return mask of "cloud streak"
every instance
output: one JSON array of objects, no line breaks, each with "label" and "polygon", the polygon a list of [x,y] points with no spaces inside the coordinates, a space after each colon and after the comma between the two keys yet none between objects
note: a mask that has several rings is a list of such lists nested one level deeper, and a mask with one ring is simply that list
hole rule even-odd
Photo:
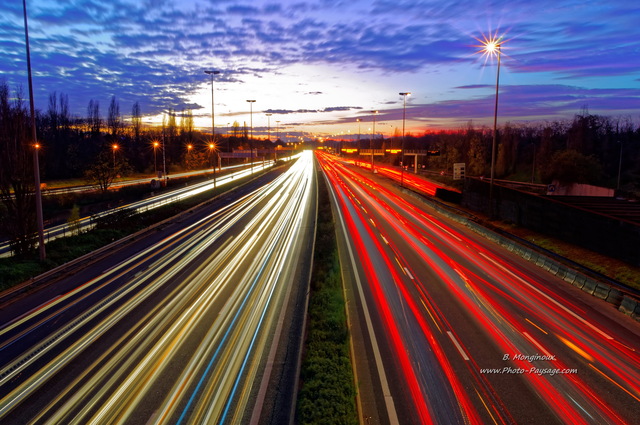
[{"label": "cloud streak", "polygon": [[[312,88],[318,81],[317,75],[298,75],[298,84],[311,87],[302,92],[293,83],[278,90],[282,97],[288,92],[307,94],[308,104],[270,109],[284,115],[336,113],[335,122],[344,122],[344,113],[357,113],[371,108],[371,101],[364,90],[360,102],[343,102],[354,106],[342,106],[334,99],[348,87],[380,85],[388,80],[390,94],[407,81],[416,85],[430,75],[452,76],[448,81],[441,77],[442,95],[430,103],[412,104],[413,120],[454,119],[487,119],[486,105],[491,103],[490,86],[475,84],[478,67],[486,66],[473,47],[482,31],[499,29],[506,33],[503,65],[512,79],[505,84],[500,113],[506,119],[537,119],[541,117],[566,117],[586,104],[592,110],[607,113],[631,113],[638,108],[638,53],[640,46],[637,5],[630,0],[598,4],[543,0],[538,2],[497,0],[487,7],[486,1],[467,0],[283,1],[218,1],[192,0],[179,3],[161,0],[100,2],[95,0],[34,1],[30,2],[31,41],[38,106],[44,109],[49,92],[67,92],[74,113],[83,114],[88,100],[98,98],[105,103],[113,94],[129,105],[138,100],[146,113],[193,107],[194,97],[205,85],[202,69],[214,67],[225,71],[216,83],[242,91],[249,81],[266,81],[295,67],[327,67],[350,75],[350,81],[325,85],[320,91]],[[24,35],[21,22],[22,12],[19,2],[9,2],[0,18],[0,71],[12,86],[25,85]],[[381,106],[393,102],[387,99],[378,99]],[[388,116],[398,119],[393,106]]]}]

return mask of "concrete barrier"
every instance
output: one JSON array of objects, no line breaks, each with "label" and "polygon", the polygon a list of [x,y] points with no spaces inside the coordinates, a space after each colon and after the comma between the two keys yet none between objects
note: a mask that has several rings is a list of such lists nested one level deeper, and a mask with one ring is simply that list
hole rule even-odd
[{"label": "concrete barrier", "polygon": [[619,308],[622,302],[624,294],[619,290],[615,288],[611,288],[607,297],[605,301],[614,305]]},{"label": "concrete barrier", "polygon": [[586,292],[593,295],[598,283],[598,282],[592,279],[588,278],[586,278],[584,284],[581,289]]},{"label": "concrete barrier", "polygon": [[579,288],[582,288],[585,284],[587,277],[578,273],[576,273],[576,276],[573,282],[571,283],[575,286]]},{"label": "concrete barrier", "polygon": [[603,300],[607,299],[611,290],[611,286],[601,283],[597,283],[593,292],[594,296]]},{"label": "concrete barrier", "polygon": [[476,222],[474,218],[464,217],[460,214],[448,210],[436,202],[416,194],[405,189],[404,192],[409,194],[415,198],[451,219],[465,225],[470,229],[491,241],[495,242],[509,251],[541,267],[567,282],[598,298],[614,305],[623,313],[628,315],[640,322],[640,300],[624,294],[620,290],[605,283],[599,282],[572,268],[522,244],[517,241],[502,235],[487,228]]},{"label": "concrete barrier", "polygon": [[566,268],[566,270],[564,280],[572,284],[575,280],[577,275],[577,272],[576,271],[572,269]]},{"label": "concrete barrier", "polygon": [[620,311],[628,315],[637,320],[640,320],[640,301],[626,295],[624,295],[621,304],[619,308]]}]

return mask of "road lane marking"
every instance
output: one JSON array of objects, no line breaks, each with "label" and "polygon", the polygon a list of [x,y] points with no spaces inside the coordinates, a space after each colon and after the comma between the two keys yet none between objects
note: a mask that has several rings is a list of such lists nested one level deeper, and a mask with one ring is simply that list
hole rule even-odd
[{"label": "road lane marking", "polygon": [[424,300],[425,299],[420,298],[420,300],[422,304],[434,323],[440,332],[441,334],[442,332],[442,330],[438,324],[435,318],[432,314],[430,310],[426,304]]},{"label": "road lane marking", "polygon": [[451,331],[447,331],[447,333],[450,338],[464,359],[464,360],[468,361],[470,360],[459,343],[454,336]]},{"label": "road lane marking", "polygon": [[540,344],[532,337],[526,332],[523,332],[524,336],[528,339],[539,349],[547,356],[551,358],[552,358],[556,357],[554,356],[550,353]]},{"label": "road lane marking", "polygon": [[548,334],[548,332],[547,332],[527,318],[525,318],[525,320],[542,332],[545,334]]},{"label": "road lane marking", "polygon": [[406,273],[411,280],[414,280],[414,276],[411,273],[407,267],[404,267],[404,269]]},{"label": "road lane marking", "polygon": [[484,399],[480,394],[477,389],[477,388],[474,387],[474,389],[476,393],[481,401],[483,405],[489,414],[495,425],[499,425],[498,424],[491,411],[486,403]]},{"label": "road lane marking", "polygon": [[632,397],[638,401],[640,402],[640,398],[639,398],[616,382],[611,378],[592,364],[590,363],[589,362],[589,366],[598,372],[604,377],[614,384],[627,393]]},{"label": "road lane marking", "polygon": [[607,339],[612,340],[614,339],[612,337],[589,322],[566,307],[548,295],[526,281],[518,276],[514,273],[504,266],[480,251],[479,254],[492,263],[518,280],[531,288],[568,313],[572,316],[585,324],[593,330],[600,334]]}]

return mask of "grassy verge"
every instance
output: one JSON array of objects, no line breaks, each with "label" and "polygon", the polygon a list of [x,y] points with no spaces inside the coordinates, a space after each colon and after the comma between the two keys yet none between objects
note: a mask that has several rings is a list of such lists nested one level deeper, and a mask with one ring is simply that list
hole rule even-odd
[{"label": "grassy verge", "polygon": [[308,316],[307,335],[301,373],[301,387],[298,397],[297,408],[298,423],[305,425],[324,424],[358,424],[355,402],[356,393],[350,355],[350,343],[346,317],[345,305],[333,219],[328,193],[324,180],[319,178],[319,203],[318,220]]},{"label": "grassy verge", "polygon": [[210,190],[175,203],[168,204],[139,214],[132,214],[126,211],[106,216],[96,221],[96,229],[83,232],[77,235],[60,238],[51,241],[46,244],[47,258],[44,262],[39,262],[37,251],[23,258],[0,258],[0,291],[11,287],[104,246],[108,244],[180,213],[234,187],[240,186],[259,175],[255,174],[233,182],[233,186],[226,185]]}]

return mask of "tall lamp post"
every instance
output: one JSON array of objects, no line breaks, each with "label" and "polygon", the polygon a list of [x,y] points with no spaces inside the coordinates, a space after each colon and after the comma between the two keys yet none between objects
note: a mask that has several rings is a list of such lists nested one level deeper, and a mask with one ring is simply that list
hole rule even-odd
[{"label": "tall lamp post", "polygon": [[253,130],[252,117],[252,105],[257,101],[255,100],[246,100],[250,105],[250,147],[251,153],[250,151],[251,159],[251,173],[253,173],[253,138],[252,134]]},{"label": "tall lamp post", "polygon": [[402,132],[401,161],[401,186],[403,186],[404,163],[405,161],[405,130],[406,108],[406,99],[412,92],[400,92],[399,95],[403,96],[403,128]]},{"label": "tall lamp post", "polygon": [[618,169],[617,178],[617,184],[616,189],[619,190],[620,190],[621,177],[621,168],[622,162],[623,146],[622,141],[618,140],[618,142],[620,145],[619,165]]},{"label": "tall lamp post", "polygon": [[168,178],[166,170],[166,155],[165,150],[166,152],[165,145],[166,147],[165,134],[165,118],[163,114],[162,136],[162,150],[163,170],[163,178],[165,181],[165,186],[167,182],[166,179]]},{"label": "tall lamp post", "polygon": [[160,144],[158,141],[154,141],[153,143],[154,157],[154,173],[157,178],[157,150]]},{"label": "tall lamp post", "polygon": [[212,163],[213,177],[214,188],[216,188],[216,179],[215,160],[215,156],[213,160],[211,160],[211,157],[212,153],[216,153],[217,154],[216,150],[216,146],[215,143],[211,142],[208,146],[209,147],[209,151],[210,163]]},{"label": "tall lamp post", "polygon": [[36,124],[35,115],[32,76],[30,56],[30,49],[28,31],[28,24],[26,4],[26,0],[23,0],[23,9],[25,33],[26,54],[28,73],[28,80],[30,99],[30,107],[33,147],[34,178],[35,192],[36,214],[38,234],[38,241],[39,257],[42,262],[46,259],[46,254],[44,236],[44,228],[40,177],[39,166],[39,154],[40,146],[37,140]]},{"label": "tall lamp post", "polygon": [[[220,71],[214,70],[205,70],[204,72],[209,75],[211,76],[211,105],[212,109],[211,113],[212,125],[212,134],[211,143],[215,144],[215,132],[214,109],[214,75],[216,75],[220,74]],[[215,165],[214,163],[214,167],[215,169]]]},{"label": "tall lamp post", "polygon": [[[271,142],[270,137],[270,118],[272,115],[272,113],[266,113],[265,115],[267,116],[268,120],[268,142]],[[275,149],[274,151],[274,164],[275,162]],[[269,149],[270,151],[271,147],[269,144]]]},{"label": "tall lamp post", "polygon": [[112,145],[113,155],[113,167],[115,173],[116,167],[116,152],[119,148],[119,146],[118,144],[114,144]]},{"label": "tall lamp post", "polygon": [[374,110],[373,112],[372,110],[373,117],[372,136],[370,141],[371,159],[371,168],[373,173],[375,173],[376,172],[374,166],[374,158],[373,141],[375,134],[376,115],[377,115],[379,111],[378,110]]},{"label": "tall lamp post", "polygon": [[496,85],[495,100],[494,115],[493,134],[491,160],[490,179],[489,200],[491,217],[494,215],[493,200],[493,192],[495,169],[496,154],[497,134],[497,121],[498,109],[499,87],[499,80],[501,60],[501,49],[502,45],[501,38],[493,38],[492,38],[484,42],[484,50],[485,54],[497,57],[497,64]]},{"label": "tall lamp post", "polygon": [[272,115],[272,113],[267,113],[265,114],[268,118],[268,140],[270,143],[270,118]]}]

